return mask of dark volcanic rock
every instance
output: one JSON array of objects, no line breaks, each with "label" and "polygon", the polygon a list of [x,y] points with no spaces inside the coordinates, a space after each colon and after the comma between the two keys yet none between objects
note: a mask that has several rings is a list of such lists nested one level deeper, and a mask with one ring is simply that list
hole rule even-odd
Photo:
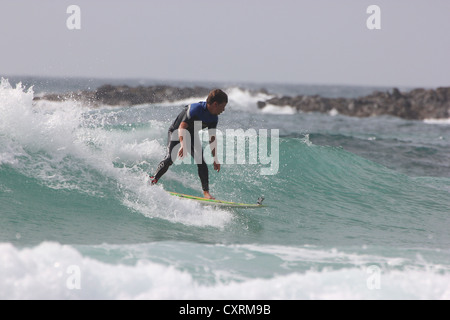
[{"label": "dark volcanic rock", "polygon": [[434,90],[416,89],[406,93],[402,93],[395,87],[392,92],[375,92],[370,95],[363,97],[351,99],[339,98],[326,98],[318,96],[275,97],[266,101],[257,103],[259,108],[263,108],[268,104],[279,106],[290,106],[299,111],[308,112],[328,112],[335,110],[341,114],[351,116],[364,117],[384,115],[388,115],[395,116],[407,119],[419,119],[434,118],[439,119],[446,118],[450,118],[450,87],[445,87]]},{"label": "dark volcanic rock", "polygon": [[[417,89],[403,93],[395,87],[391,92],[375,92],[364,97],[354,98],[327,98],[316,95],[312,96],[286,96],[274,97],[265,101],[258,101],[257,105],[261,110],[268,104],[279,106],[289,106],[303,112],[316,112],[327,113],[331,111],[336,111],[341,114],[350,116],[363,117],[389,115],[403,118],[420,120],[428,118],[444,119],[450,117],[450,87],[443,87],[435,90],[429,89]],[[105,85],[93,91],[82,91],[65,94],[50,94],[35,98],[35,100],[43,99],[53,101],[76,100],[92,106],[107,105],[127,106],[150,103],[170,102],[195,97],[205,99],[212,88],[196,87],[179,88],[163,85],[146,87],[140,86],[136,87]],[[261,93],[268,93],[264,89]]]},{"label": "dark volcanic rock", "polygon": [[75,100],[84,102],[92,106],[104,105],[121,106],[136,105],[150,103],[157,103],[169,101],[174,101],[194,97],[206,97],[211,89],[202,87],[182,88],[167,86],[153,86],[147,87],[139,86],[134,88],[125,85],[121,86],[104,85],[93,91],[81,91],[73,93],[61,94],[48,94],[41,97],[36,97],[35,100],[43,99],[53,101]]}]

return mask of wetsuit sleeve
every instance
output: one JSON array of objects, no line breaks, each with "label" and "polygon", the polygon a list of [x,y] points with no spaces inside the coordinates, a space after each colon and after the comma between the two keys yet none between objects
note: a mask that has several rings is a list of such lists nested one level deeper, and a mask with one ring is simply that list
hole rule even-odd
[{"label": "wetsuit sleeve", "polygon": [[190,106],[187,106],[186,111],[183,116],[181,122],[185,122],[188,123],[189,126],[193,125],[194,121],[198,118],[198,110],[200,109],[192,107],[192,105],[188,105]]}]

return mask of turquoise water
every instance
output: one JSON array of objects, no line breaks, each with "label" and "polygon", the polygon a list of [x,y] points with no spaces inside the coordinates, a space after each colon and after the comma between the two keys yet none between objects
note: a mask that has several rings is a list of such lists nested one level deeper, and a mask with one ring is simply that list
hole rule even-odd
[{"label": "turquoise water", "polygon": [[[223,164],[219,174],[210,169],[210,192],[218,198],[231,201],[252,202],[264,194],[266,207],[258,209],[217,209],[169,196],[167,190],[201,196],[201,188],[195,165],[175,164],[155,187],[148,186],[146,174],[153,172],[165,153],[167,129],[185,102],[118,108],[107,107],[91,109],[77,102],[32,102],[33,93],[25,88],[12,86],[3,79],[0,90],[0,289],[1,298],[48,298],[77,299],[81,298],[222,299],[381,299],[385,298],[450,299],[450,214],[450,126],[446,123],[411,121],[387,117],[359,119],[337,115],[293,113],[286,109],[266,113],[257,109],[256,101],[266,93],[252,93],[243,89],[229,88],[230,102],[225,113],[220,117],[219,129],[269,130],[269,147],[274,136],[270,135],[273,129],[279,130],[279,161],[275,175],[261,175],[261,170],[269,165],[261,163]],[[80,273],[74,289],[66,282],[74,265]]]}]

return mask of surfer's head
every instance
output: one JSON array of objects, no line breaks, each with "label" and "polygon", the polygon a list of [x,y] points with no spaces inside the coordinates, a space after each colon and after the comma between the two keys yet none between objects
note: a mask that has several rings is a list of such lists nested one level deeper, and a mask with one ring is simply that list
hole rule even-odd
[{"label": "surfer's head", "polygon": [[225,109],[225,107],[228,102],[228,97],[226,93],[220,89],[213,89],[209,94],[206,101],[207,103],[207,107],[210,113],[214,115],[218,115],[222,113]]}]

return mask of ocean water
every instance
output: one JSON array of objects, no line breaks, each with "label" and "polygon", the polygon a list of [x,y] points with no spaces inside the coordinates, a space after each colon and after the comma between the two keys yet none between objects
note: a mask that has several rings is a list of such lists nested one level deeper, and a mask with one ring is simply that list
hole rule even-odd
[{"label": "ocean water", "polygon": [[[250,91],[254,86],[226,86],[230,101],[225,112],[220,116],[219,129],[255,130],[258,135],[266,128],[269,146],[278,145],[278,159],[275,174],[262,176],[261,169],[269,167],[265,162],[223,163],[220,174],[210,169],[210,192],[220,199],[251,203],[264,194],[266,207],[257,209],[218,209],[170,196],[166,190],[201,195],[201,188],[195,165],[175,164],[154,188],[148,185],[147,173],[153,173],[165,153],[167,129],[184,104],[206,98],[197,96],[185,101],[128,107],[90,108],[79,102],[34,101],[33,78],[18,86],[15,80],[2,79],[0,86],[0,299],[450,299],[450,126],[448,121],[411,121],[391,117],[353,118],[335,114],[295,113],[289,108],[258,109],[255,103],[271,94],[306,93],[333,96],[365,95],[369,88],[273,85],[266,91]],[[37,92],[61,92],[61,82],[39,79]],[[64,91],[79,89],[79,84],[68,83]],[[278,137],[270,134],[278,130]]]}]

